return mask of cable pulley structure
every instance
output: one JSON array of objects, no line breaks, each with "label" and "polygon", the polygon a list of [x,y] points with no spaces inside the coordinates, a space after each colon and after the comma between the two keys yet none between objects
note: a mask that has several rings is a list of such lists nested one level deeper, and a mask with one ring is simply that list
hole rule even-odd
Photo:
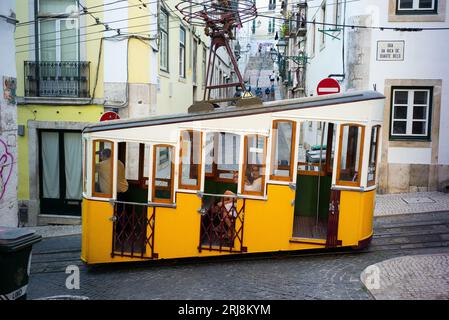
[{"label": "cable pulley structure", "polygon": [[[184,16],[183,20],[194,26],[204,27],[205,35],[211,38],[211,45],[209,55],[209,61],[206,74],[206,85],[204,95],[203,107],[205,106],[204,102],[209,101],[211,96],[211,91],[224,88],[234,87],[241,87],[244,97],[248,96],[253,97],[250,93],[246,92],[246,87],[238,67],[237,61],[230,46],[230,41],[235,39],[235,30],[240,27],[245,23],[255,19],[257,15],[257,10],[255,5],[255,1],[249,0],[232,1],[226,0],[208,0],[197,2],[187,0],[178,2],[176,9]],[[222,84],[213,84],[214,74],[214,67],[217,54],[217,50],[222,47],[225,48],[231,60],[238,82]],[[193,111],[196,109],[194,104],[189,110]],[[210,108],[213,105],[208,104]]]}]

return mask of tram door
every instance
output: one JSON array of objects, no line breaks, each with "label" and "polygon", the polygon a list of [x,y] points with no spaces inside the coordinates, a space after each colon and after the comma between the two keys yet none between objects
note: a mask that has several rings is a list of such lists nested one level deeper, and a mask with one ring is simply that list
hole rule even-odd
[{"label": "tram door", "polygon": [[298,167],[296,187],[293,233],[294,237],[318,239],[327,239],[328,232],[329,204],[331,200],[332,167],[334,155],[335,143],[335,127],[333,123],[320,122],[316,121],[306,121],[299,124],[298,159]]},{"label": "tram door", "polygon": [[213,132],[206,135],[205,180],[204,191],[206,194],[203,198],[202,206],[205,212],[202,217],[201,226],[201,245],[231,245],[233,241],[235,230],[235,216],[238,211],[237,204],[237,199],[232,197],[237,195],[239,164],[240,136],[232,133],[224,132]]},{"label": "tram door", "polygon": [[148,231],[148,226],[151,227],[152,223],[148,218],[148,176],[149,170],[148,166],[149,162],[149,147],[143,144],[128,142],[118,143],[117,183],[117,201],[114,208],[113,250],[112,255],[131,256],[140,256],[147,255],[146,250],[146,245],[151,237]]}]

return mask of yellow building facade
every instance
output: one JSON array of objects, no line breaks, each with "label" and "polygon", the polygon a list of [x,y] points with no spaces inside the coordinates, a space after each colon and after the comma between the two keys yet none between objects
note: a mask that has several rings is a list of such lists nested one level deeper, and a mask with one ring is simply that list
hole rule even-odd
[{"label": "yellow building facade", "polygon": [[[81,133],[86,124],[98,122],[105,113],[113,111],[123,118],[130,118],[184,112],[195,100],[202,100],[205,81],[209,43],[201,28],[192,28],[180,18],[175,8],[176,1],[141,2],[135,1],[89,0],[36,0],[17,2],[16,55],[19,136],[18,140],[19,166],[19,205],[28,215],[23,223],[30,225],[53,223],[81,223],[81,164],[82,150]],[[214,81],[220,83],[225,82],[230,75],[228,58],[220,54]]]}]

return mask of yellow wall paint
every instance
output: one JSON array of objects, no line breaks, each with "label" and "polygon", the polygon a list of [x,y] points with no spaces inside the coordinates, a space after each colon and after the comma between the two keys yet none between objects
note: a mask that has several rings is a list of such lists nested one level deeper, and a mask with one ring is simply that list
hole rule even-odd
[{"label": "yellow wall paint", "polygon": [[129,68],[129,83],[150,83],[150,51],[151,49],[149,45],[137,39],[129,39],[129,58],[128,62]]},{"label": "yellow wall paint", "polygon": [[59,121],[82,122],[98,122],[104,110],[103,106],[92,105],[80,106],[54,106],[22,105],[18,107],[18,125],[25,125],[25,137],[18,136],[18,161],[19,175],[18,196],[20,200],[29,200],[29,171],[28,154],[29,150],[28,141],[28,130],[27,126],[28,120],[41,121]]}]

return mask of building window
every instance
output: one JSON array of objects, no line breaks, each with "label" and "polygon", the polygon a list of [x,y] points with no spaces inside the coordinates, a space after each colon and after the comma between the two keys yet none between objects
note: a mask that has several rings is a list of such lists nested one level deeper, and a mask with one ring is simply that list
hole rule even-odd
[{"label": "building window", "polygon": [[312,27],[311,44],[311,56],[313,56],[315,55],[316,41],[316,19],[314,19],[312,23]]},{"label": "building window", "polygon": [[174,160],[173,162],[174,149],[172,146],[164,145],[155,145],[153,152],[153,175],[152,198],[152,202],[173,203],[174,177]]},{"label": "building window", "polygon": [[271,10],[275,10],[276,8],[276,0],[269,0],[269,8],[267,9]]},{"label": "building window", "polygon": [[269,19],[268,29],[268,33],[274,33],[275,29],[275,20],[273,17],[270,21]]},{"label": "building window", "polygon": [[179,188],[184,189],[199,190],[201,185],[200,181],[201,173],[201,156],[202,158],[201,149],[202,133],[197,131],[192,131],[182,131],[181,135],[180,146],[179,182]]},{"label": "building window", "polygon": [[112,189],[113,173],[114,146],[111,141],[101,140],[93,141],[93,163],[94,165],[92,169],[93,174],[93,178],[92,195],[96,197],[112,198],[113,187]]},{"label": "building window", "polygon": [[[321,7],[321,11],[322,23],[322,29],[326,29],[326,2],[324,1]],[[325,44],[325,36],[326,36],[324,32],[321,32],[320,44],[322,48]]]},{"label": "building window", "polygon": [[[39,24],[39,49],[41,61],[78,61],[78,50],[79,46],[78,39],[78,18],[73,18],[66,8],[77,7],[77,2],[74,0],[62,0],[58,1],[50,0],[39,0],[38,18]],[[55,16],[59,18],[50,18]]]},{"label": "building window", "polygon": [[185,78],[185,71],[186,51],[186,32],[184,28],[180,26],[180,31],[179,50],[179,75],[181,78]]},{"label": "building window", "polygon": [[432,88],[427,87],[415,88],[396,87],[392,89],[391,127],[390,134],[390,140],[399,139],[413,139],[430,140],[430,129]]},{"label": "building window", "polygon": [[202,64],[202,70],[203,82],[203,86],[205,86],[207,81],[206,77],[207,67],[207,63],[206,65],[207,59],[207,51],[205,47],[203,47]]},{"label": "building window", "polygon": [[342,9],[343,5],[342,0],[335,0],[334,9],[334,21],[335,25],[339,25],[341,23]]},{"label": "building window", "polygon": [[337,173],[337,184],[342,185],[360,187],[360,175],[362,167],[363,146],[365,127],[354,124],[346,124],[341,126],[339,149],[339,157]]},{"label": "building window", "polygon": [[379,138],[380,126],[378,125],[373,127],[372,128],[371,133],[370,144],[370,148],[368,168],[368,186],[374,185],[376,180],[377,163]]},{"label": "building window", "polygon": [[245,136],[243,174],[242,193],[249,195],[263,196],[265,189],[266,147],[267,140],[265,136],[257,135],[249,135]]},{"label": "building window", "polygon": [[438,14],[438,0],[397,0],[396,14],[400,15],[402,14],[406,15],[427,14]]},{"label": "building window", "polygon": [[198,48],[199,42],[195,39],[193,40],[192,57],[192,79],[195,86],[197,83],[197,68],[198,60],[197,62],[198,56]]},{"label": "building window", "polygon": [[169,50],[168,46],[169,44],[169,32],[168,34],[169,26],[168,15],[166,11],[162,9],[161,10],[159,17],[160,44],[160,69],[167,72],[169,71],[169,58],[168,60]]},{"label": "building window", "polygon": [[296,122],[288,120],[273,120],[271,165],[271,174],[270,179],[275,180],[288,181],[292,181],[293,177],[294,161],[294,148],[295,144]]}]

